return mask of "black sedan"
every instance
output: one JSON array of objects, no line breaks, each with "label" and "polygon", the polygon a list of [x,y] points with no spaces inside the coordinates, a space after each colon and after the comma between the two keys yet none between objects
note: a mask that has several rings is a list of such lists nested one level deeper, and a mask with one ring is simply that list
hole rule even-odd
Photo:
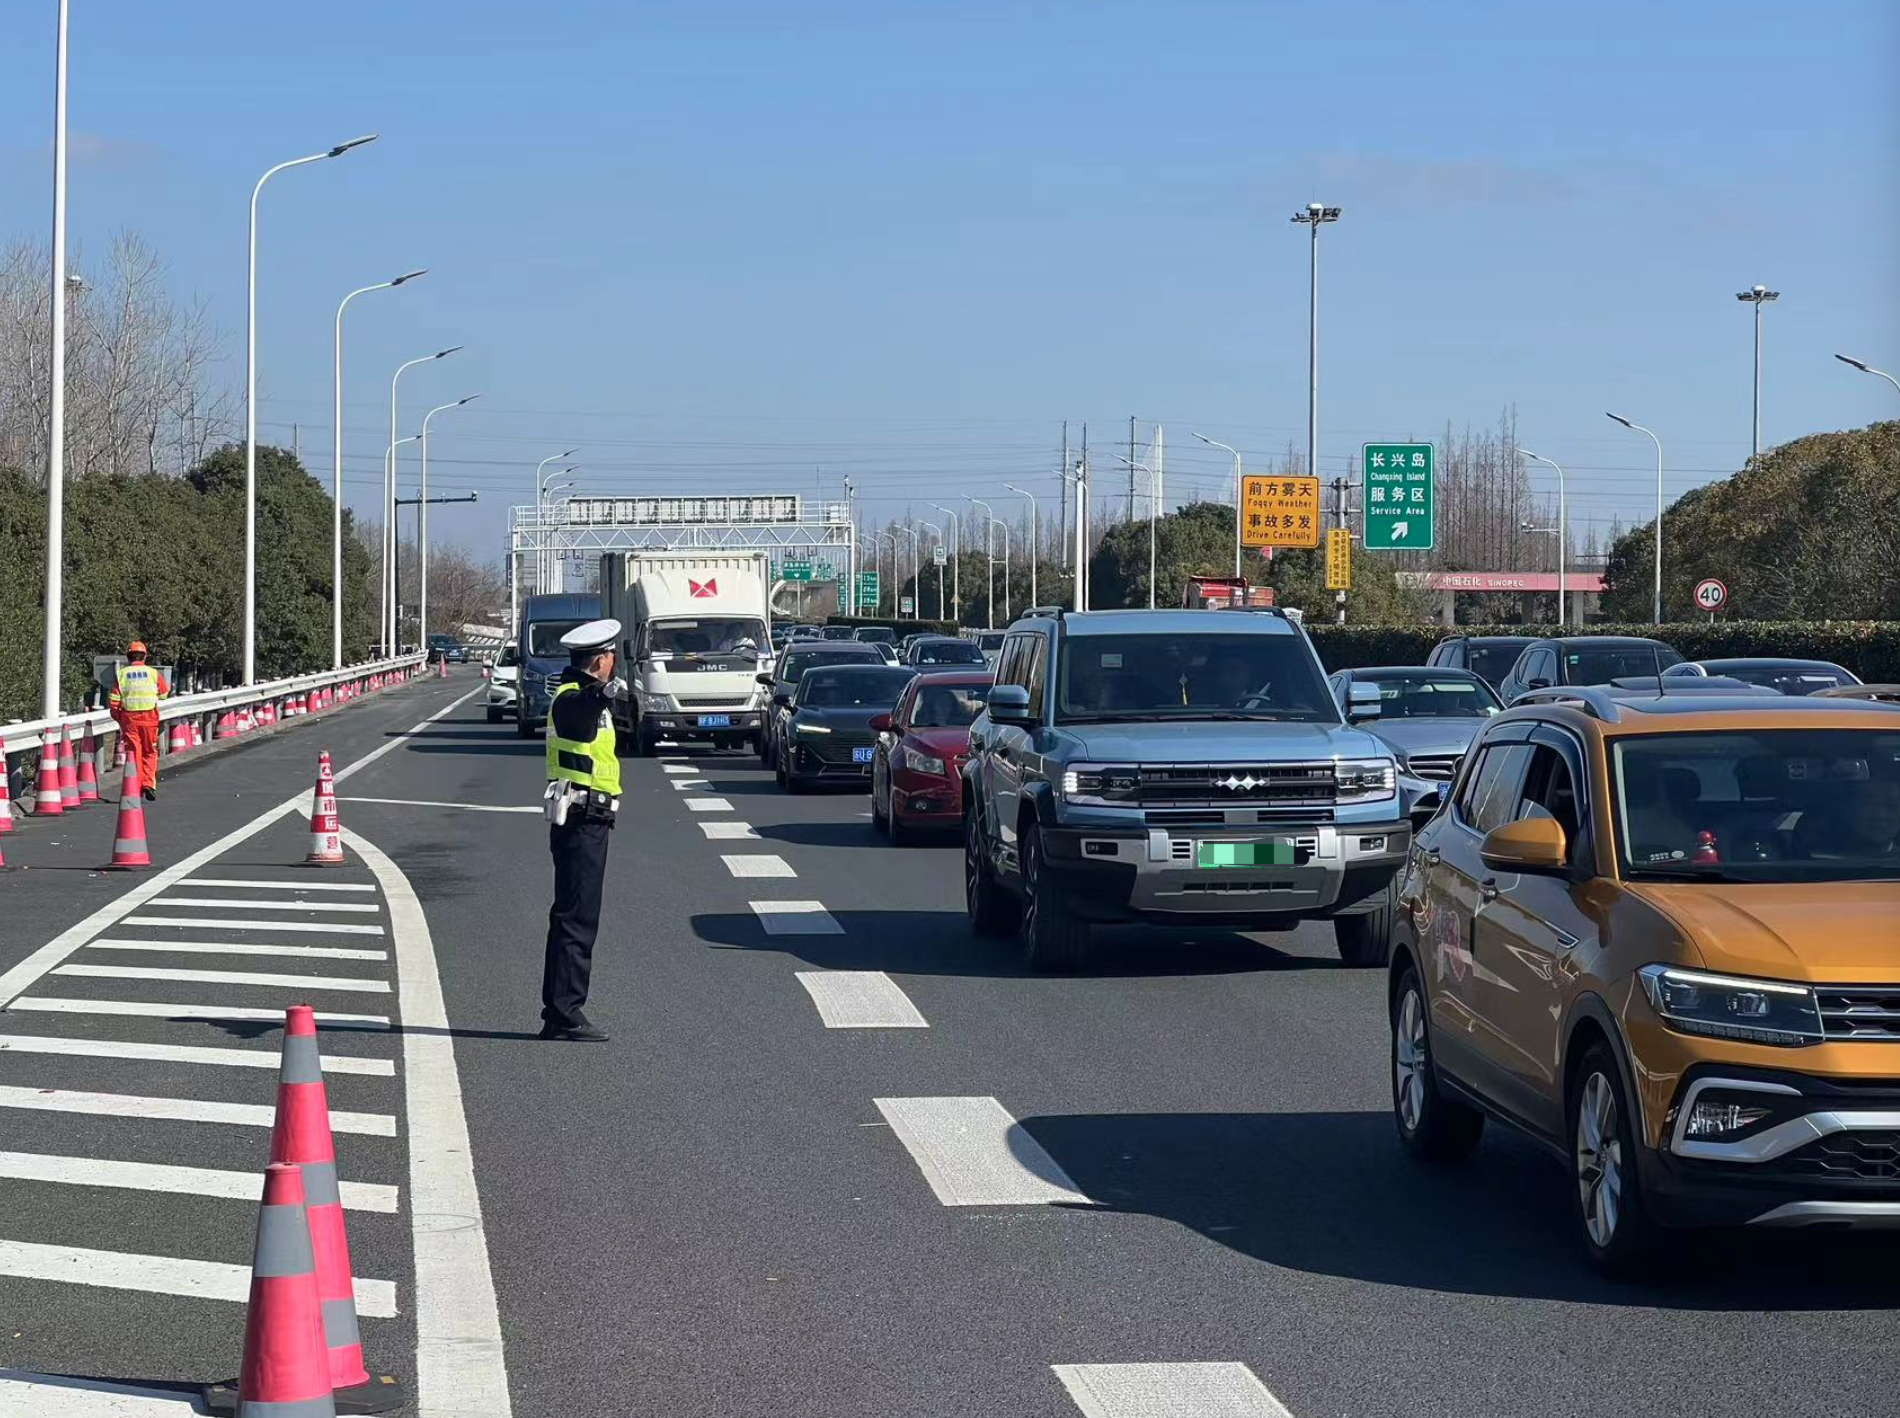
[{"label": "black sedan", "polygon": [[792,698],[800,679],[806,671],[818,665],[854,664],[882,666],[886,663],[874,646],[802,638],[788,644],[778,658],[773,673],[760,673],[757,681],[770,689],[770,701],[758,747],[763,767],[774,763]]},{"label": "black sedan", "polygon": [[975,642],[958,637],[938,636],[922,636],[914,638],[905,654],[904,663],[921,668],[986,667],[987,661],[983,651]]},{"label": "black sedan", "polygon": [[793,792],[817,782],[840,781],[863,785],[870,782],[876,737],[871,720],[891,713],[914,672],[897,666],[820,666],[806,671],[797,685],[774,768],[779,785]]}]

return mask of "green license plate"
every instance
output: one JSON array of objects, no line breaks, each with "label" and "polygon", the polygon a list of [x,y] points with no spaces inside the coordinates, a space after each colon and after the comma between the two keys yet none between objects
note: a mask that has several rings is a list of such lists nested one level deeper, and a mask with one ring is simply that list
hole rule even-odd
[{"label": "green license plate", "polygon": [[1291,840],[1270,840],[1258,842],[1200,842],[1197,849],[1197,865],[1202,868],[1257,867],[1262,866],[1290,866],[1296,863],[1296,846]]}]

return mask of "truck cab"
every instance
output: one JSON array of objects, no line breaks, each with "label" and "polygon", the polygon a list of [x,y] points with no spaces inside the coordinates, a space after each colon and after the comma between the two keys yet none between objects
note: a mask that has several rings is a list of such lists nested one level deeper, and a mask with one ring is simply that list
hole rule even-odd
[{"label": "truck cab", "polygon": [[562,593],[526,597],[521,606],[518,639],[520,658],[518,673],[517,734],[528,738],[545,725],[554,684],[569,662],[569,652],[559,643],[562,637],[586,622],[601,618],[601,598],[594,594]]}]

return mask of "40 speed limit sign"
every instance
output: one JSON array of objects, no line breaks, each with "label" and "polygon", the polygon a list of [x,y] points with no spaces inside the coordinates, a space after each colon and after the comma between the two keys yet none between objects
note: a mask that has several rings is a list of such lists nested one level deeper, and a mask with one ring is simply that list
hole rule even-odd
[{"label": "40 speed limit sign", "polygon": [[1712,578],[1708,578],[1699,582],[1694,589],[1694,599],[1699,608],[1712,614],[1725,605],[1728,599],[1728,589],[1722,581]]}]

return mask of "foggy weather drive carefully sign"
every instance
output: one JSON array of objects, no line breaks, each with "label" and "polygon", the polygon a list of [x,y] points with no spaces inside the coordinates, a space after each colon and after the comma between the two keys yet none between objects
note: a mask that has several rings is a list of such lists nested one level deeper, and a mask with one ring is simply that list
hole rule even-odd
[{"label": "foggy weather drive carefully sign", "polygon": [[1364,550],[1432,550],[1435,545],[1434,486],[1435,461],[1432,443],[1370,443],[1363,445]]},{"label": "foggy weather drive carefully sign", "polygon": [[1314,476],[1272,475],[1244,475],[1242,479],[1242,544],[1247,547],[1316,548],[1320,545],[1320,480]]}]

